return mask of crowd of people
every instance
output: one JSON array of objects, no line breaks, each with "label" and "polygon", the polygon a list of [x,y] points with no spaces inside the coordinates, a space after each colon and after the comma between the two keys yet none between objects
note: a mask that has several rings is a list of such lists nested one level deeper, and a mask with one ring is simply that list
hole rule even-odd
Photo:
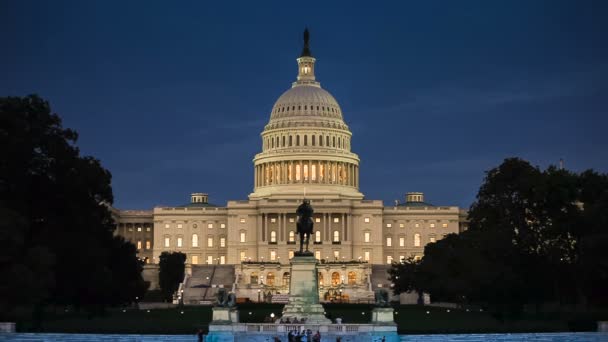
[{"label": "crowd of people", "polygon": [[[287,338],[288,338],[288,342],[320,342],[321,340],[321,336],[319,331],[317,331],[314,335],[312,331],[313,330],[307,329],[309,330],[303,330],[299,332],[296,330],[289,331]],[[275,342],[279,342],[280,340],[281,339],[275,338]]]}]

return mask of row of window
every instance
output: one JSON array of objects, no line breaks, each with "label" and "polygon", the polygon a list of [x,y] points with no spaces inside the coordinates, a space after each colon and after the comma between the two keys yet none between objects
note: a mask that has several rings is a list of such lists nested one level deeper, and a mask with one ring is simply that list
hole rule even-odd
[{"label": "row of window", "polygon": [[[291,107],[291,111],[295,111],[297,106],[293,105],[291,106],[286,106],[276,107],[273,111],[273,113],[285,112],[289,112]],[[339,113],[339,109],[329,106],[322,106],[316,105],[316,110],[325,112],[325,111],[333,113]],[[307,106],[309,105],[298,105],[296,110],[315,110],[315,106],[313,105]]]},{"label": "row of window", "polygon": [[[436,228],[436,224],[434,223],[430,223],[429,226],[429,228]],[[442,223],[441,226],[442,228],[446,228],[448,227],[448,223]],[[392,223],[386,223],[386,227],[389,228],[393,227],[392,226]],[[416,228],[420,228],[420,224],[419,223],[415,223],[414,226]],[[400,228],[404,228],[406,226],[402,223],[400,223],[399,226]],[[368,222],[370,221],[365,221]]]},{"label": "row of window", "polygon": [[284,136],[266,137],[264,141],[264,149],[269,149],[296,146],[314,146],[340,148],[348,149],[348,138],[344,137],[318,135],[282,135]]},{"label": "row of window", "polygon": [[[141,227],[137,227],[137,232],[142,232],[143,230],[143,228]],[[151,227],[145,227],[146,232],[150,232],[151,231]],[[134,231],[134,228],[132,227],[128,227],[128,231],[130,232]]]},{"label": "row of window", "polygon": [[[208,223],[207,226],[207,228],[212,229],[214,228],[214,224],[212,223]],[[179,223],[177,225],[176,223],[176,228],[180,229],[183,228],[183,224]],[[222,228],[226,228],[226,224],[224,223],[220,223],[219,227]],[[198,224],[194,223],[196,224],[192,224],[192,228],[198,228]],[[170,228],[171,226],[169,223],[165,224],[165,228]]]},{"label": "row of window", "polygon": [[[226,259],[225,255],[220,255],[219,257],[215,257],[211,255],[208,255],[207,258],[206,263],[209,264],[224,264],[226,263]],[[199,256],[197,255],[192,255],[191,258],[191,264],[199,264]]]},{"label": "row of window", "polygon": [[[278,286],[282,285],[285,286],[289,286],[290,278],[290,272],[284,272],[282,278],[282,284],[278,284],[275,280],[275,276],[274,272],[270,272],[266,273],[266,276],[262,275],[258,275],[258,272],[253,271],[250,275],[250,285],[262,284],[270,286]],[[345,284],[345,276],[340,274],[339,272],[331,272],[331,279],[329,284],[332,286],[337,286],[341,284]],[[354,271],[347,272],[346,284],[351,285],[355,285],[357,282],[357,275]],[[318,281],[319,285],[324,286],[324,276],[322,272],[318,272]]]},{"label": "row of window", "polygon": [[[338,217],[334,217],[333,220],[334,223],[338,223],[340,222],[340,218]],[[276,223],[277,221],[278,220],[274,217],[270,218],[270,220],[271,223]],[[317,217],[314,219],[316,224],[321,222],[321,218],[319,217]],[[290,223],[294,223],[295,222],[295,218],[294,217],[290,217],[289,220]]]},{"label": "row of window", "polygon": [[[191,240],[191,247],[199,247],[199,239],[197,234],[193,234]],[[164,236],[164,248],[171,248],[171,236]],[[184,247],[183,240],[183,236],[176,236],[176,247]],[[210,235],[207,239],[207,247],[214,247],[214,237]],[[226,237],[219,237],[219,247],[226,247]],[[244,233],[241,233],[241,237],[244,241],[245,237]]]},{"label": "row of window", "polygon": [[[150,240],[146,240],[145,243],[145,249],[147,250],[151,249],[151,242]],[[140,240],[138,240],[136,244],[138,250],[141,250],[143,246],[143,242]]]}]

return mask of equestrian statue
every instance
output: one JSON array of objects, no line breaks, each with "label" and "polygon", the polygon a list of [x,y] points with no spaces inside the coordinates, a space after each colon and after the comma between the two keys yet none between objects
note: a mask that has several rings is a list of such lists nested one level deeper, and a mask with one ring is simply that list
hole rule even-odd
[{"label": "equestrian statue", "polygon": [[[298,208],[296,212],[298,216],[297,227],[297,232],[300,237],[300,250],[298,255],[312,255],[312,252],[310,252],[308,247],[310,238],[313,232],[313,226],[314,224],[312,216],[314,211],[310,204],[310,200],[304,199],[302,203]],[[306,245],[306,249],[304,252],[304,241]]]}]

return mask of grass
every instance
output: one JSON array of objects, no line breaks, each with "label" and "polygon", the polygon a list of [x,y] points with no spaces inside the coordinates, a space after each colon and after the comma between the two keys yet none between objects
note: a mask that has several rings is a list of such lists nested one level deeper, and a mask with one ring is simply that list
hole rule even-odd
[{"label": "grass", "polygon": [[[503,322],[496,319],[486,312],[439,308],[405,305],[395,307],[395,319],[400,334],[476,333],[527,332],[548,332],[580,330],[595,330],[595,320],[608,317],[606,313],[581,316],[561,314],[527,315],[518,320]],[[42,326],[43,332],[142,334],[194,334],[201,327],[205,332],[212,315],[210,306],[187,306],[182,309],[124,310],[111,310],[106,315],[89,318],[84,314],[75,312],[48,314]],[[329,317],[333,319],[340,317],[344,323],[369,323],[373,306],[368,304],[325,304],[325,309]],[[278,317],[284,305],[274,304],[245,303],[238,306],[241,323],[255,323],[264,322],[264,318],[273,313]],[[26,322],[18,325],[18,331],[31,331],[31,326]]]}]

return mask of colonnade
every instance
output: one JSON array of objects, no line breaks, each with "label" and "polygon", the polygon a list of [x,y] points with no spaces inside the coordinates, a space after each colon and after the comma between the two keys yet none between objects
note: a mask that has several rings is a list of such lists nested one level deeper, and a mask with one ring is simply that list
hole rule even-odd
[{"label": "colonnade", "polygon": [[[315,224],[314,230],[321,232],[321,238],[319,242],[335,243],[339,243],[350,240],[349,226],[350,215],[345,213],[314,213]],[[265,242],[289,242],[289,231],[296,231],[296,225],[297,215],[289,213],[263,213],[261,219],[261,230],[259,240]],[[317,240],[314,234],[310,237],[311,245]],[[295,242],[299,242],[297,234],[295,235]],[[276,241],[272,241],[273,231]],[[293,218],[293,222],[289,221]],[[334,222],[336,218],[338,222]]]},{"label": "colonnade", "polygon": [[279,161],[260,164],[255,167],[255,187],[274,185],[289,184],[333,184],[350,186],[358,188],[359,184],[358,169],[357,165],[345,162],[308,160],[299,160],[295,161]]}]

